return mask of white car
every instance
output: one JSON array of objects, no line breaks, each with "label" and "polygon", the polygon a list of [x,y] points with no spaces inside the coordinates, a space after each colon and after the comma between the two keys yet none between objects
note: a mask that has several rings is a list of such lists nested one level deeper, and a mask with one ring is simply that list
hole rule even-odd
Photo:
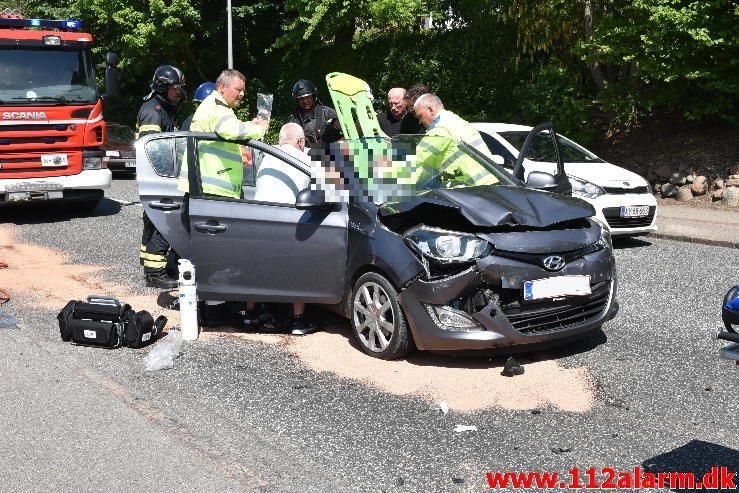
[{"label": "white car", "polygon": [[[569,139],[559,135],[558,140],[564,163],[565,170],[573,189],[573,196],[581,198],[592,204],[596,211],[596,218],[608,225],[612,235],[631,236],[643,235],[657,230],[656,221],[657,203],[649,184],[644,178],[630,171],[607,162]],[[501,156],[495,160],[502,162],[511,170],[525,139],[533,127],[520,125],[493,123],[473,123],[494,156]],[[542,171],[555,175],[557,164],[556,153],[552,140],[546,131],[537,135],[538,142],[534,142],[524,159],[523,164],[526,177],[532,171]]]}]

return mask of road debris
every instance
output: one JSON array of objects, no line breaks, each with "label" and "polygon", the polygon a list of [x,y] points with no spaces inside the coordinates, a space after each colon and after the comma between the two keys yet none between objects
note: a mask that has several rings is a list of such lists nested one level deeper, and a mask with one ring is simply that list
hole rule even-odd
[{"label": "road debris", "polygon": [[449,410],[449,406],[447,402],[445,401],[439,401],[441,402],[431,404],[431,406],[430,406],[432,410],[440,410],[443,414],[447,414]]},{"label": "road debris", "polygon": [[501,373],[502,376],[511,377],[524,374],[524,368],[517,360],[510,356],[507,360]]},{"label": "road debris", "polygon": [[460,433],[470,431],[477,431],[477,427],[474,425],[465,425],[457,424],[454,429],[455,432]]},{"label": "road debris", "polygon": [[151,351],[144,360],[146,371],[156,371],[166,369],[171,369],[174,365],[174,361],[180,354],[182,342],[182,333],[178,330],[170,330],[167,334]]}]

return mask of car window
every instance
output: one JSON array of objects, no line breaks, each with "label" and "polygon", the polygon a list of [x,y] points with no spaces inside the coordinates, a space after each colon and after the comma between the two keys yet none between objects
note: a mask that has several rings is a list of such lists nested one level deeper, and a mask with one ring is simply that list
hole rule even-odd
[{"label": "car window", "polygon": [[493,155],[497,155],[502,156],[506,163],[506,164],[510,163],[512,165],[515,161],[516,157],[501,143],[494,137],[484,132],[479,132],[483,140],[492,153]]},{"label": "car window", "polygon": [[[244,200],[252,200],[257,192],[257,177],[259,169],[267,155],[274,155],[274,159],[284,161],[290,157],[282,150],[259,141],[243,142],[228,142],[203,139],[197,139],[198,158],[202,164],[203,160],[216,159],[222,162],[224,159],[230,162],[240,162],[243,167],[243,176],[242,187]],[[310,183],[310,173],[303,169],[286,172],[288,175],[307,176],[306,180]],[[283,162],[287,170],[293,169],[289,163]]]},{"label": "car window", "polygon": [[153,139],[146,142],[145,149],[146,154],[154,170],[158,175],[166,177],[177,177],[183,162],[186,150],[186,137],[180,137],[178,138],[169,138]]},{"label": "car window", "polygon": [[[547,131],[537,134],[525,157],[532,161],[557,163],[555,146]],[[604,161],[572,141],[558,134],[558,140],[564,163],[584,162],[603,163]],[[499,132],[499,135],[509,142],[515,149],[521,149],[526,138],[529,132],[525,131],[509,131],[507,132]]]}]

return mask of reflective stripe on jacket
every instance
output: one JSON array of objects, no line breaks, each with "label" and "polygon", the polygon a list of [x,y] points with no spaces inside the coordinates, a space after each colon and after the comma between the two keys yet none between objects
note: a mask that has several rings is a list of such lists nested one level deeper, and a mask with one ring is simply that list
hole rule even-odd
[{"label": "reflective stripe on jacket", "polygon": [[[414,177],[414,181],[418,189],[426,188],[430,184],[436,181],[447,186],[466,185],[486,185],[498,183],[497,178],[488,171],[475,159],[459,148],[459,143],[464,142],[478,150],[484,155],[492,159],[492,155],[477,130],[459,116],[447,110],[440,110],[438,121],[419,142],[416,149],[417,167]],[[438,188],[438,183],[431,188]]]},{"label": "reflective stripe on jacket", "polygon": [[[202,189],[204,194],[240,198],[242,193],[243,171],[242,157],[239,144],[217,141],[199,141],[198,146]],[[265,131],[260,127],[249,122],[243,122],[239,120],[220,94],[215,91],[204,100],[197,109],[190,125],[190,131],[214,133],[225,139],[232,140],[258,139],[263,137]],[[189,191],[187,165],[183,164],[178,183],[178,188],[183,191]]]},{"label": "reflective stripe on jacket", "polygon": [[136,130],[136,139],[152,133],[176,131],[177,129],[175,120],[176,112],[175,107],[159,94],[156,94],[143,103],[139,110],[137,117]]}]

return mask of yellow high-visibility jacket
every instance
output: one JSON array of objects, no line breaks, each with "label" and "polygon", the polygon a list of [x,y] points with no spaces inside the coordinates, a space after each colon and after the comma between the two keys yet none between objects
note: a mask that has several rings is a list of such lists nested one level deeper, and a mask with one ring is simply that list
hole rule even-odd
[{"label": "yellow high-visibility jacket", "polygon": [[[240,198],[242,193],[243,171],[242,157],[239,144],[217,141],[199,141],[199,156],[202,187],[204,194]],[[233,140],[262,138],[265,132],[262,128],[249,122],[241,122],[223,98],[218,92],[214,92],[204,100],[197,109],[191,122],[190,131],[195,132],[212,132],[225,139]],[[189,187],[186,164],[183,164],[178,184],[178,188],[183,191],[188,191]]]},{"label": "yellow high-visibility jacket", "polygon": [[484,155],[492,159],[492,155],[479,133],[474,127],[456,114],[446,110],[440,110],[437,123],[432,126],[418,144],[416,149],[417,165],[413,180],[418,188],[422,189],[433,181],[440,181],[444,186],[475,185],[488,185],[498,183],[498,179],[488,171],[475,159],[459,148],[459,143],[464,142],[478,150]]}]

